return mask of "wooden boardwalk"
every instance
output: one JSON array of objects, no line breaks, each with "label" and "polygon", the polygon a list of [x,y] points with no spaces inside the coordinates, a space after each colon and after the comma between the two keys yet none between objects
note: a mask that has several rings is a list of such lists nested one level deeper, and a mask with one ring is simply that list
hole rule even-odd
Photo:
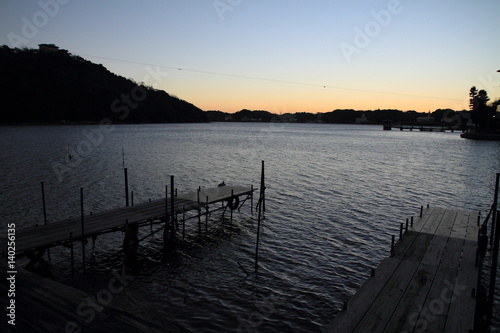
[{"label": "wooden boardwalk", "polygon": [[369,278],[348,303],[346,310],[339,313],[331,324],[327,327],[326,332],[448,332],[453,333],[468,332],[474,328],[474,321],[476,301],[475,297],[479,270],[476,265],[476,257],[478,230],[478,213],[434,207],[424,209],[422,217],[416,218],[413,224],[395,246],[392,256],[383,260],[375,271],[375,275]]},{"label": "wooden boardwalk", "polygon": [[[84,215],[84,233],[85,237],[96,235],[120,229],[127,223],[131,224],[143,222],[164,217],[170,215],[171,197],[126,207],[122,207],[90,215]],[[28,250],[33,250],[70,242],[70,233],[73,240],[81,238],[82,234],[81,218],[79,217],[57,222],[20,229],[16,230],[16,253],[22,253]],[[233,196],[238,197],[253,194],[254,187],[221,186],[197,191],[174,197],[174,213],[181,213],[193,210],[201,211],[207,205],[228,200]],[[4,233],[0,239],[0,247],[4,252],[6,248],[6,237]]]},{"label": "wooden boardwalk", "polygon": [[[169,323],[169,317],[162,321],[163,327],[138,317],[115,306],[117,296],[114,292],[120,293],[127,288],[116,279],[112,280],[111,288],[113,294],[108,289],[96,290],[97,294],[91,295],[82,291],[18,268],[16,276],[15,306],[15,327],[7,322],[11,318],[5,314],[7,303],[3,304],[5,310],[0,325],[0,332],[86,332],[103,332],[158,333],[171,331],[175,332],[179,331],[173,324]],[[9,288],[8,280],[4,278],[0,283],[0,294],[7,296]],[[4,272],[8,271],[7,265],[1,261],[0,268]],[[117,275],[122,276],[124,272],[118,271]],[[143,307],[148,304],[138,304]],[[99,297],[103,297],[99,303]]]},{"label": "wooden boardwalk", "polygon": [[438,131],[442,132],[449,131],[453,132],[457,129],[453,126],[455,125],[441,124],[424,124],[413,123],[409,124],[398,124],[392,125],[392,128],[398,128],[401,130],[399,131],[407,130],[414,131],[412,130],[425,131]]}]

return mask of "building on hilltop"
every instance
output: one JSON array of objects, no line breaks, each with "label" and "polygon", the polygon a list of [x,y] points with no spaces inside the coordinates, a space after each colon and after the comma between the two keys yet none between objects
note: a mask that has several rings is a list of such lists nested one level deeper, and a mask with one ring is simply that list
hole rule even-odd
[{"label": "building on hilltop", "polygon": [[46,54],[51,53],[55,53],[59,51],[59,47],[53,44],[39,44],[39,52],[42,53]]}]

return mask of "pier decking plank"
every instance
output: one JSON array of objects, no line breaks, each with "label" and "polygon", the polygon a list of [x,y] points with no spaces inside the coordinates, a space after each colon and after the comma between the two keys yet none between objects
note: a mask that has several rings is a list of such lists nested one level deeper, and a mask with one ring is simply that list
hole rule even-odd
[{"label": "pier decking plank", "polygon": [[[91,295],[71,287],[18,268],[16,276],[16,294],[15,298],[16,310],[15,326],[7,324],[8,317],[3,318],[0,328],[2,332],[97,332],[114,332],[155,333],[166,332],[164,328],[140,318],[110,304],[100,306],[97,302],[94,308],[88,305],[89,300],[95,299],[96,295]],[[0,291],[3,295],[7,295],[7,280],[0,282]],[[3,271],[7,271],[7,265],[2,262],[0,267]]]},{"label": "pier decking plank", "polygon": [[387,323],[385,328],[388,332],[395,331],[411,324],[412,317],[419,313],[418,309],[422,307],[433,284],[433,279],[437,272],[442,253],[446,245],[446,238],[440,236],[450,232],[457,212],[446,211],[441,220],[440,220],[434,236],[428,245],[425,253],[421,259],[417,269],[406,289],[399,300],[395,309]]},{"label": "pier decking plank", "polygon": [[[122,227],[127,223],[132,224],[162,217],[170,213],[170,198],[165,198],[130,206],[111,209],[103,212],[84,216],[84,233],[86,237]],[[27,250],[41,248],[68,241],[71,233],[74,240],[82,237],[81,219],[78,217],[42,225],[16,230],[16,252],[21,253]],[[185,211],[202,209],[207,204],[211,204],[229,199],[233,196],[240,196],[252,194],[254,188],[237,186],[223,186],[214,188],[203,189],[174,197],[174,213],[181,213]],[[6,234],[0,236],[0,249],[6,249]]]},{"label": "pier decking plank", "polygon": [[468,220],[461,258],[460,265],[458,269],[458,274],[455,283],[453,293],[453,297],[455,297],[455,301],[451,302],[448,314],[449,320],[446,321],[445,331],[450,332],[458,332],[461,327],[468,327],[472,328],[474,325],[474,311],[469,311],[474,308],[477,299],[472,296],[472,289],[476,289],[477,277],[479,273],[479,268],[475,266],[477,245],[477,233],[479,228],[476,223],[477,219],[477,215],[471,215]]},{"label": "pier decking plank", "polygon": [[[377,298],[358,325],[355,332],[382,332],[387,324],[398,309],[401,299],[401,294],[411,298],[417,298],[419,291],[428,287],[428,281],[422,280],[421,276],[427,275],[432,269],[431,264],[421,263],[426,256],[432,257],[436,245],[432,243],[433,239],[433,235],[441,224],[441,221],[446,218],[446,214],[442,217],[439,213],[430,217],[422,228],[422,232],[418,234],[391,278],[384,287],[381,293]],[[407,305],[403,304],[401,308],[403,311],[407,311]],[[421,283],[420,288],[415,288],[416,287],[411,285]],[[377,321],[372,319],[377,317]]]},{"label": "pier decking plank", "polygon": [[332,323],[327,327],[326,332],[466,332],[474,326],[475,298],[470,295],[477,282],[478,271],[475,265],[477,242],[477,213],[435,207],[424,210],[423,216],[414,220],[414,227],[409,229],[396,245],[392,257],[385,259],[376,270],[375,277],[371,277],[350,300],[348,309],[338,314]]},{"label": "pier decking plank", "polygon": [[434,220],[441,218],[445,211],[444,209],[437,207],[432,207],[425,211],[424,215],[415,219],[413,228],[405,234],[405,237],[398,241],[394,249],[392,257],[386,259],[377,267],[375,276],[370,278],[350,300],[348,305],[349,310],[340,314],[344,320],[337,320],[335,330],[326,330],[329,332],[353,332],[356,327],[386,285],[401,263],[401,259],[410,251],[415,251],[415,246],[412,247],[416,238],[421,230],[427,225],[434,225]]}]

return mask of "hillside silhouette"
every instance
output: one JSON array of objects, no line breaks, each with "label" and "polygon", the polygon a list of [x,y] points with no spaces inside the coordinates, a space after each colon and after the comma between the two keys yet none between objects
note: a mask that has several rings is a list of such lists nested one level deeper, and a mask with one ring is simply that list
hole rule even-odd
[{"label": "hillside silhouette", "polygon": [[106,118],[117,123],[153,123],[176,122],[208,122],[207,114],[192,104],[170,95],[164,91],[142,85],[111,72],[101,65],[93,63],[50,44],[43,44],[47,48],[33,49],[12,49],[5,45],[0,47],[0,93],[5,104],[0,113],[0,122],[7,123],[19,122],[23,123],[98,122]]}]

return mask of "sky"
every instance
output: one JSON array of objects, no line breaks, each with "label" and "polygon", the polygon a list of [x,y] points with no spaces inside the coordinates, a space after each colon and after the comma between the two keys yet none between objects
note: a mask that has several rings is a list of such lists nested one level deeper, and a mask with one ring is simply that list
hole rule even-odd
[{"label": "sky", "polygon": [[0,0],[0,46],[37,48],[40,43],[54,44],[86,59],[103,65],[112,72],[167,92],[206,110],[233,112],[243,109],[266,110],[274,113],[327,112],[337,109],[374,110],[383,109],[415,110],[421,112],[433,111],[440,108],[468,109],[468,93],[471,85],[486,90],[492,101],[500,97],[500,0],[192,0],[31,0]]}]

